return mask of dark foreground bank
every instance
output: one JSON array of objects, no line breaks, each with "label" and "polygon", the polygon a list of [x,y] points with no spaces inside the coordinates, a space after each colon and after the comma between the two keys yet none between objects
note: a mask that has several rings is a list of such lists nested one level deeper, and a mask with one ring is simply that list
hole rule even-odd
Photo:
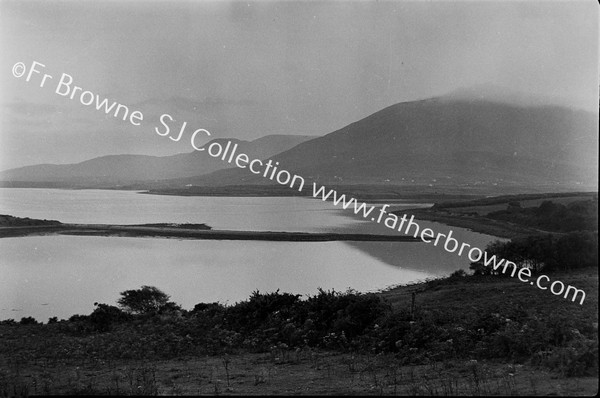
[{"label": "dark foreground bank", "polygon": [[160,290],[150,287],[122,292],[117,306],[99,303],[90,315],[75,315],[67,320],[51,319],[43,325],[31,318],[0,322],[0,395],[20,393],[51,394],[116,394],[120,395],[211,394],[321,394],[325,393],[407,395],[592,395],[597,392],[598,372],[598,271],[592,267],[554,275],[566,283],[579,286],[589,292],[589,300],[582,306],[501,276],[467,276],[459,272],[448,278],[395,288],[378,294],[323,292],[307,298],[285,293],[255,293],[247,300],[231,305],[216,303],[199,303],[192,309],[182,309]]}]

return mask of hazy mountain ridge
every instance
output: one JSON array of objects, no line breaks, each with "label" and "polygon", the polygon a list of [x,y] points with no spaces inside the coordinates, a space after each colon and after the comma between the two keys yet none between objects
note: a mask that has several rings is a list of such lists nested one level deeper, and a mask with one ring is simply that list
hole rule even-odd
[{"label": "hazy mountain ridge", "polygon": [[[164,157],[141,155],[110,155],[96,158],[74,164],[56,165],[48,164],[28,166],[4,171],[0,173],[0,181],[50,183],[55,183],[67,185],[71,184],[79,186],[112,185],[120,185],[143,181],[154,181],[177,178],[196,176],[232,166],[221,160],[207,155],[203,152],[194,151],[190,153],[183,153]],[[265,158],[281,152],[314,137],[308,136],[298,136],[270,135],[251,141],[221,138],[210,141],[206,146],[214,142],[224,143],[230,141],[239,145],[240,150],[254,157]]]},{"label": "hazy mountain ridge", "polygon": [[[240,144],[237,153],[246,153],[252,158],[271,159],[280,163],[279,167],[313,181],[330,184],[403,184],[462,185],[484,184],[497,185],[597,187],[598,143],[598,120],[592,113],[549,104],[545,100],[495,89],[486,90],[464,89],[439,97],[395,104],[321,137],[289,136],[267,136],[250,142],[223,138],[211,141],[225,143],[229,141]],[[74,165],[40,165],[0,172],[0,181],[38,181],[89,184],[128,184],[136,182],[147,188],[166,187],[180,188],[189,185],[211,186],[269,184],[269,180],[202,153],[196,152],[165,157],[156,157],[137,155],[121,155],[98,158]]]}]

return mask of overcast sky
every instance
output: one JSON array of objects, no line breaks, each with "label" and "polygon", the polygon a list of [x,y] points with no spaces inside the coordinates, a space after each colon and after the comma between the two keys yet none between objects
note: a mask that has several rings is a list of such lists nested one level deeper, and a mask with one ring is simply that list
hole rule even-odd
[{"label": "overcast sky", "polygon": [[[462,87],[490,84],[547,97],[577,107],[598,111],[598,7],[595,1],[575,2],[510,1],[498,2],[432,2],[426,1],[354,2],[149,2],[135,1],[105,2],[12,1],[0,0],[0,170],[37,163],[73,163],[101,155],[127,153],[161,155],[192,151],[189,139],[176,143],[153,132],[161,113],[169,113],[192,128],[206,128],[216,138],[254,139],[271,134],[324,135],[395,103],[441,95]],[[53,93],[61,73],[69,73],[77,86],[142,111],[145,121],[138,128]],[[19,61],[29,66],[33,60],[43,63],[55,81],[40,89],[39,81],[13,77],[12,66]]]}]

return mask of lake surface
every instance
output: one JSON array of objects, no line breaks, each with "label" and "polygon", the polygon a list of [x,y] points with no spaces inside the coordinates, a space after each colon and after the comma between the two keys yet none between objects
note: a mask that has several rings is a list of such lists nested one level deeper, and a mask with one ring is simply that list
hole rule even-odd
[{"label": "lake surface", "polygon": [[[468,269],[468,260],[446,252],[442,248],[420,243],[394,242],[287,242],[231,241],[75,236],[34,236],[0,239],[0,319],[32,316],[44,322],[51,316],[66,318],[74,314],[90,314],[95,301],[114,305],[121,291],[147,285],[155,286],[171,295],[173,300],[189,310],[198,302],[233,303],[247,298],[253,291],[270,292],[277,290],[306,295],[316,293],[318,288],[342,290],[375,291],[390,286],[448,274],[457,269]],[[215,229],[238,230],[325,232],[394,233],[383,226],[353,216],[351,211],[338,209],[329,202],[299,197],[184,197],[149,195],[128,191],[97,190],[15,189],[1,188],[0,193],[0,214],[43,219],[53,219],[69,223],[135,224],[168,222],[179,223],[206,223]],[[419,226],[432,228],[435,232],[447,233],[451,228],[456,238],[483,249],[494,237],[436,223],[420,221]],[[394,209],[419,207],[424,205],[396,203]]]}]

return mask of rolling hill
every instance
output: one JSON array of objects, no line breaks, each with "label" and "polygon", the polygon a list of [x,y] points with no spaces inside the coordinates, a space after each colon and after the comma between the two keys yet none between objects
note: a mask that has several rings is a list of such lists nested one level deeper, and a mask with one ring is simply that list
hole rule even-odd
[{"label": "rolling hill", "polygon": [[[196,176],[232,166],[222,161],[211,157],[201,152],[193,152],[161,157],[140,155],[111,155],[96,158],[75,164],[56,165],[48,164],[28,166],[0,172],[0,181],[4,182],[3,186],[87,187],[112,187],[125,186],[141,182],[147,183],[168,179]],[[276,135],[270,135],[251,141],[231,140],[239,145],[240,149],[254,157],[265,158],[286,150],[298,144],[314,137],[308,136]],[[209,142],[226,142],[230,139],[216,139]]]}]

